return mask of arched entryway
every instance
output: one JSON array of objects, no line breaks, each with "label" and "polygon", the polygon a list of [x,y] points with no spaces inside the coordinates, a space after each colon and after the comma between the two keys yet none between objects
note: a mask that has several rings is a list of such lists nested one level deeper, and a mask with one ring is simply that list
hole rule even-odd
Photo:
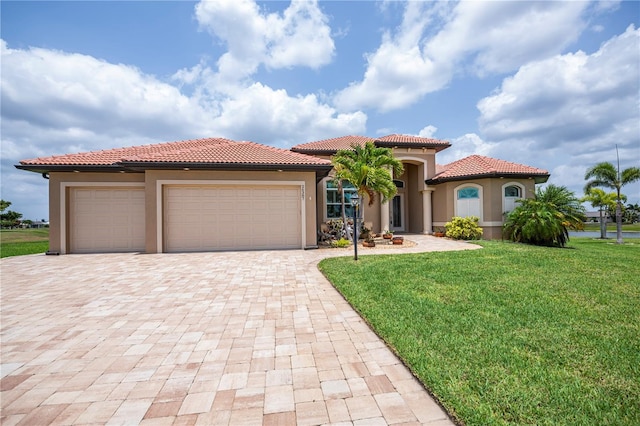
[{"label": "arched entryway", "polygon": [[397,159],[403,162],[404,172],[401,176],[394,176],[394,181],[398,190],[396,196],[388,202],[381,204],[381,230],[387,229],[396,232],[421,233],[431,233],[432,226],[431,213],[431,189],[426,187],[425,181],[428,172],[427,160],[395,155]]}]

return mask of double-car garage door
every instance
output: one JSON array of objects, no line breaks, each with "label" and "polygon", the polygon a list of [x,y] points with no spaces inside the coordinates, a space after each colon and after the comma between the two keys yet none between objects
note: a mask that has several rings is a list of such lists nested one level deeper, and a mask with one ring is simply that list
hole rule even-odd
[{"label": "double-car garage door", "polygon": [[178,186],[164,186],[164,251],[171,252],[249,249],[300,248],[302,231],[301,214],[301,190],[299,186],[288,186],[266,185],[262,186],[222,185]]},{"label": "double-car garage door", "polygon": [[[208,185],[164,185],[162,191],[162,210],[158,215],[161,225],[161,249],[166,252],[261,249],[281,249],[302,248],[301,186],[297,185],[232,185],[226,184]],[[145,251],[145,188],[88,187],[84,188],[69,188],[69,249],[70,253],[127,252]]]}]

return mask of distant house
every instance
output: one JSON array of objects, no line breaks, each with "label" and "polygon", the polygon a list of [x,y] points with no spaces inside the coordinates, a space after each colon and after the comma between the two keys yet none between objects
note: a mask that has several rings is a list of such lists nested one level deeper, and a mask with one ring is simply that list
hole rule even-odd
[{"label": "distant house", "polygon": [[[339,217],[340,195],[331,181],[331,157],[335,152],[373,139],[363,136],[347,136],[339,138],[301,144],[287,150],[249,142],[215,138],[182,141],[23,160],[16,168],[40,173],[49,178],[50,228],[50,251],[62,253],[85,253],[130,251],[147,253],[255,249],[301,249],[317,247],[317,232],[322,222]],[[513,208],[517,199],[533,196],[534,184],[544,182],[550,177],[546,170],[481,156],[471,156],[443,166],[436,166],[436,154],[450,146],[447,141],[403,135],[390,135],[373,141],[378,146],[389,147],[406,168],[403,175],[394,177],[399,193],[388,203],[364,207],[365,219],[372,223],[376,232],[386,229],[405,232],[429,234],[454,216],[478,216],[486,238],[500,238],[504,214]]]},{"label": "distant house", "polygon": [[[600,212],[598,211],[590,211],[592,212],[587,212],[585,213],[586,217],[586,222],[600,223]],[[605,211],[603,213],[603,217],[605,221],[605,223],[609,223],[613,222],[613,218]]]},{"label": "distant house", "polygon": [[27,229],[49,228],[49,222],[41,221],[37,221],[25,220],[20,223],[20,228]]}]

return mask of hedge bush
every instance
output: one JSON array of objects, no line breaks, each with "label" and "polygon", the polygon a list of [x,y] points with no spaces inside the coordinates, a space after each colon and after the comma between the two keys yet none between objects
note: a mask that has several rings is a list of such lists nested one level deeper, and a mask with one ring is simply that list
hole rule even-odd
[{"label": "hedge bush", "polygon": [[453,217],[451,221],[445,224],[446,236],[453,239],[462,240],[476,240],[481,238],[483,234],[482,228],[478,226],[479,221],[479,217],[472,216],[467,218],[457,217]]}]

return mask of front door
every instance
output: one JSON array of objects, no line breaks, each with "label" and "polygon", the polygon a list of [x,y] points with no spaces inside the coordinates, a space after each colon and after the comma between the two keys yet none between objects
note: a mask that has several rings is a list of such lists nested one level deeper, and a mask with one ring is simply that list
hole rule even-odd
[{"label": "front door", "polygon": [[390,230],[396,232],[401,231],[399,232],[405,231],[405,227],[404,208],[404,194],[396,194],[392,200],[390,204]]}]

